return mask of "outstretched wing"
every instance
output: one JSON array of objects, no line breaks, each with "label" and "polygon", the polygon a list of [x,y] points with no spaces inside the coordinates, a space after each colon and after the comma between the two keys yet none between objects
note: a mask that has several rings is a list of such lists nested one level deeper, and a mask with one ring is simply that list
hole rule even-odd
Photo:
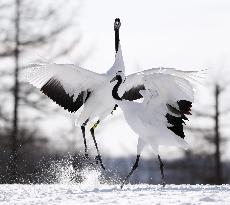
[{"label": "outstretched wing", "polygon": [[99,85],[104,82],[105,79],[103,75],[92,72],[74,65],[68,64],[56,64],[52,63],[52,64],[45,63],[43,64],[33,64],[29,66],[26,71],[26,80],[34,86],[40,89],[42,92],[59,105],[65,109],[71,112],[75,112],[87,101],[90,96]]},{"label": "outstretched wing", "polygon": [[144,97],[143,105],[145,106],[149,113],[156,113],[162,107],[160,114],[166,117],[167,127],[177,135],[182,138],[186,137],[183,130],[183,124],[185,124],[184,120],[189,120],[185,115],[190,115],[192,104],[194,100],[194,90],[192,84],[185,78],[180,77],[167,74],[151,74],[144,77],[145,84],[146,90],[141,92]]},{"label": "outstretched wing", "polygon": [[185,136],[183,130],[184,119],[185,120],[189,119],[184,115],[189,115],[191,110],[192,104],[194,100],[194,88],[193,84],[199,77],[199,72],[195,71],[182,71],[171,68],[161,68],[157,69],[152,69],[144,71],[139,73],[133,74],[128,76],[122,88],[123,95],[122,98],[128,100],[135,100],[144,97],[142,104],[147,112],[145,118],[150,118],[147,120],[151,121],[151,116],[157,114],[165,116],[166,126],[177,135],[184,139]]},{"label": "outstretched wing", "polygon": [[[142,97],[139,92],[141,90],[145,90],[146,84],[145,86],[144,76],[153,76],[158,74],[158,76],[163,75],[173,76],[188,80],[190,82],[195,82],[199,80],[200,76],[198,71],[183,71],[172,68],[153,68],[151,69],[142,71],[142,72],[132,74],[127,76],[126,80],[125,81],[119,90],[119,94],[121,95],[122,94],[123,95],[123,99],[131,101],[136,100],[142,98]],[[167,84],[167,78],[166,81],[162,81]]]}]

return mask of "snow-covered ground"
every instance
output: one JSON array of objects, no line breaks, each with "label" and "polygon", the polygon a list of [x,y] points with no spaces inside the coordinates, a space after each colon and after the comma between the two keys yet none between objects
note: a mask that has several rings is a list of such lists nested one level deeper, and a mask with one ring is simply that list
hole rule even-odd
[{"label": "snow-covered ground", "polygon": [[230,185],[215,186],[205,185],[168,185],[164,188],[159,185],[148,185],[144,184],[134,185],[126,185],[122,191],[118,185],[96,185],[96,186],[84,184],[64,184],[42,185],[22,185],[16,184],[14,185],[0,185],[0,203],[1,205],[5,204],[10,205],[16,204],[20,205],[25,204],[25,205],[36,204],[60,204],[67,205],[72,204],[76,205],[85,204],[83,205],[92,204],[127,204],[131,205],[142,204],[148,205],[149,204],[167,205],[180,204],[186,205],[195,204],[211,204],[215,205],[222,204],[230,205]]},{"label": "snow-covered ground", "polygon": [[145,205],[175,205],[193,205],[204,204],[213,205],[230,205],[230,185],[215,186],[207,185],[167,185],[163,188],[162,185],[149,185],[147,184],[125,185],[121,191],[120,187],[119,180],[114,177],[112,182],[117,184],[115,185],[102,184],[99,182],[103,180],[101,173],[98,169],[86,169],[81,171],[83,178],[83,182],[79,184],[73,182],[73,177],[80,173],[73,171],[72,165],[65,165],[67,166],[57,165],[52,168],[52,171],[56,176],[56,183],[52,184],[38,184],[34,185],[24,184],[0,184],[0,205],[33,205],[37,204],[52,205],[56,204],[71,205],[103,204],[104,205],[110,204],[125,205],[125,204],[132,205],[142,204]]}]

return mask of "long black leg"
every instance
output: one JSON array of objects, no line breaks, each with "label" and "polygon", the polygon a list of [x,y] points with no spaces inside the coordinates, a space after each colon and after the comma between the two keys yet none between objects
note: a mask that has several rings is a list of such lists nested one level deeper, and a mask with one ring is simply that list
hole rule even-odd
[{"label": "long black leg", "polygon": [[161,173],[162,185],[165,186],[164,175],[164,165],[160,157],[160,155],[158,155],[158,159],[160,164],[160,169]]},{"label": "long black leg", "polygon": [[87,143],[85,135],[85,127],[87,123],[89,120],[88,118],[82,125],[81,128],[84,142],[85,150],[85,156],[88,160],[89,157],[88,152]]},{"label": "long black leg", "polygon": [[85,149],[85,157],[88,158],[89,158],[88,154],[87,141],[86,143],[85,132],[85,126],[81,126],[81,128],[83,136],[84,143]]},{"label": "long black leg", "polygon": [[105,168],[103,164],[102,160],[98,147],[95,137],[94,130],[96,128],[100,121],[98,120],[96,124],[95,122],[95,124],[90,130],[94,143],[95,146],[97,151],[96,162],[97,164],[98,162],[99,161],[102,168],[105,169]]},{"label": "long black leg", "polygon": [[127,181],[134,171],[138,166],[139,161],[140,157],[140,155],[137,155],[136,160],[133,166],[131,171],[130,172],[126,177],[121,185],[121,189],[122,189],[124,185]]},{"label": "long black leg", "polygon": [[[82,125],[81,128],[82,133],[84,142],[85,150],[85,158],[88,159],[89,159],[87,144],[86,138],[85,135],[85,127],[87,123],[89,120],[88,118]],[[74,155],[72,163],[73,168],[74,168],[76,171],[79,166],[77,156],[78,155]],[[74,176],[71,180],[71,181],[75,179],[75,178]]]}]

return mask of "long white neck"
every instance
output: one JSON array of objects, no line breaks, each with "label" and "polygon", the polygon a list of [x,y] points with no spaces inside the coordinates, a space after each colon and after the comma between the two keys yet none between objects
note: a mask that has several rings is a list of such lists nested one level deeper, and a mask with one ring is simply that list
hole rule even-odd
[{"label": "long white neck", "polygon": [[115,56],[115,60],[113,65],[107,72],[107,74],[111,75],[115,75],[118,71],[123,71],[121,72],[125,73],[125,69],[122,53],[121,46],[119,43],[118,51]]}]

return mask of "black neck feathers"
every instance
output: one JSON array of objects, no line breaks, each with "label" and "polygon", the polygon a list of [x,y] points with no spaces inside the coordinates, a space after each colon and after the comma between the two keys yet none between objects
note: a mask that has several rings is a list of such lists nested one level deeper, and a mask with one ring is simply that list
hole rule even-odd
[{"label": "black neck feathers", "polygon": [[115,48],[116,54],[118,52],[119,42],[119,30],[116,29],[115,32]]},{"label": "black neck feathers", "polygon": [[120,75],[117,75],[116,78],[117,82],[112,91],[112,95],[114,99],[122,101],[121,100],[123,99],[119,97],[118,93],[118,89],[120,86],[122,82],[122,79]]},{"label": "black neck feathers", "polygon": [[116,53],[118,51],[120,39],[119,38],[119,30],[121,23],[120,24],[120,19],[118,18],[116,18],[114,24],[115,38],[115,47]]}]

